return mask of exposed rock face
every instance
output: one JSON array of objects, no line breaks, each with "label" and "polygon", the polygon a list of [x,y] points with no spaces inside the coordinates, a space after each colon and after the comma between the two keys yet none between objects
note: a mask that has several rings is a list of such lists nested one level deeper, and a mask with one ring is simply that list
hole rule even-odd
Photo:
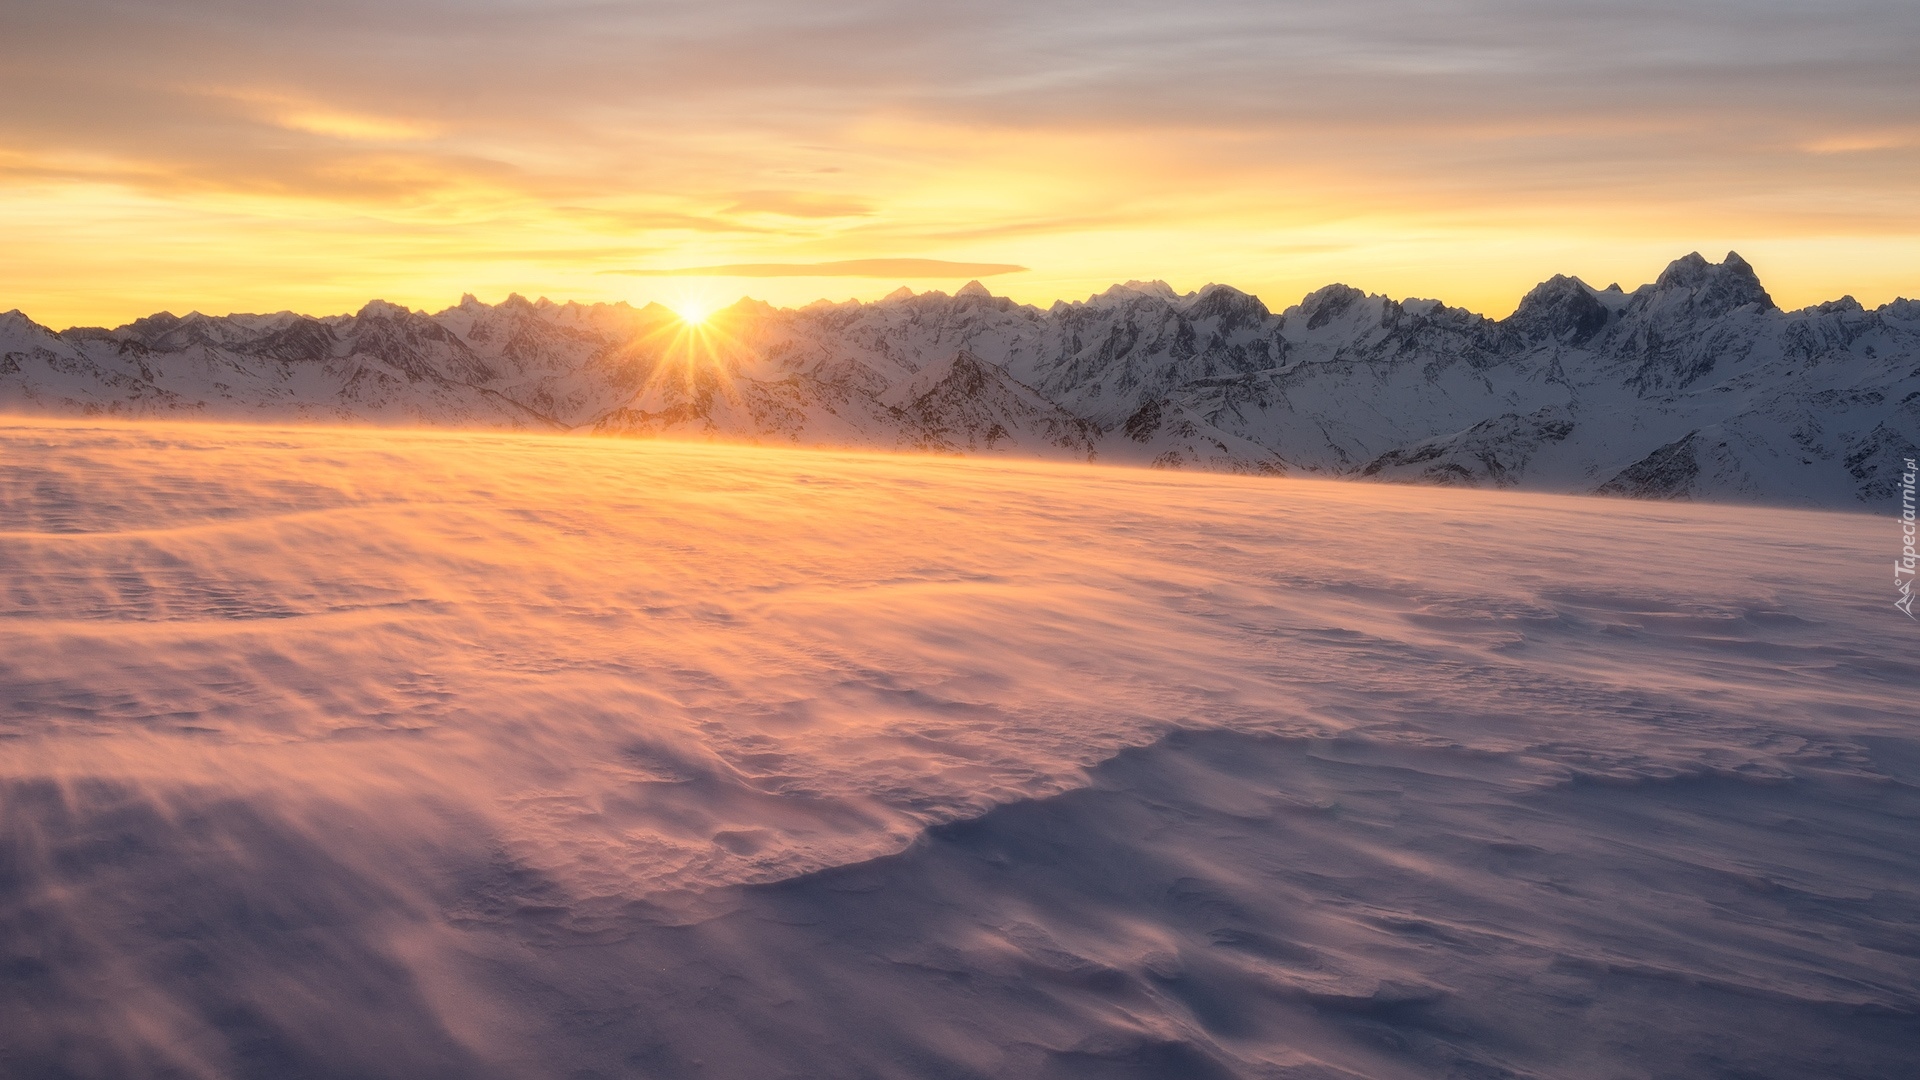
[{"label": "exposed rock face", "polygon": [[1714,318],[1745,306],[1764,311],[1774,309],[1775,305],[1762,286],[1753,268],[1736,253],[1729,253],[1724,262],[1718,265],[1709,263],[1696,252],[1673,262],[1654,283],[1658,292],[1686,292],[1695,312],[1705,317]]},{"label": "exposed rock face", "polygon": [[1516,486],[1533,454],[1543,446],[1565,440],[1576,427],[1566,409],[1549,406],[1523,417],[1511,413],[1481,422],[1462,432],[1433,438],[1407,448],[1389,451],[1360,470],[1362,476],[1445,484]]},{"label": "exposed rock face", "polygon": [[818,304],[792,311],[744,301],[697,331],[663,308],[472,299],[433,315],[375,301],[353,316],[156,314],[117,329],[78,328],[57,334],[16,312],[0,315],[0,408],[56,414],[167,415],[524,428],[1064,457],[1172,466],[1686,498],[1738,498],[1853,507],[1885,501],[1899,462],[1920,444],[1920,302],[1901,300],[1869,312],[1850,298],[1783,313],[1738,254],[1715,264],[1693,253],[1631,293],[1558,275],[1530,291],[1510,317],[1498,321],[1430,300],[1394,300],[1333,284],[1276,314],[1257,298],[1221,284],[1182,296],[1162,282],[1130,282],[1078,303],[1025,307],[972,282],[955,294],[898,292],[876,303]]},{"label": "exposed rock face", "polygon": [[1683,497],[1690,493],[1700,473],[1700,467],[1696,452],[1699,435],[1697,431],[1656,449],[1646,457],[1628,467],[1597,489],[1600,494],[1616,494],[1644,498],[1672,498]]},{"label": "exposed rock face", "polygon": [[1506,322],[1507,327],[1515,332],[1518,344],[1530,341],[1553,341],[1572,346],[1583,346],[1608,326],[1612,313],[1597,297],[1594,290],[1578,279],[1557,275],[1529,292]]}]

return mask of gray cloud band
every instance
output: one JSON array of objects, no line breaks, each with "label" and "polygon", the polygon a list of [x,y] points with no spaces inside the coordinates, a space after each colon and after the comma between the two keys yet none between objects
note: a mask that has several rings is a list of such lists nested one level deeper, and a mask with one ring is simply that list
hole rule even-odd
[{"label": "gray cloud band", "polygon": [[[1311,135],[1314,156],[1420,188],[1472,183],[1523,190],[1714,183],[1713,198],[1841,187],[1879,194],[1888,208],[1915,192],[1920,82],[1909,77],[1920,42],[1920,5],[1882,0],[1766,5],[1764,16],[1715,0],[1614,4],[1477,0],[1439,6],[1407,0],[1320,0],[1283,4],[1206,0],[1176,7],[1137,0],[990,1],[961,7],[831,0],[803,5],[727,0],[702,5],[326,0],[310,3],[188,0],[148,6],[96,0],[18,0],[0,44],[0,176],[64,168],[106,169],[108,178],[131,185],[205,186],[379,196],[371,180],[341,181],[342,123],[290,127],[259,103],[268,97],[365,114],[359,129],[443,170],[565,198],[579,179],[619,175],[643,188],[672,173],[688,144],[719,132],[770,137],[764,145],[844,147],[848,133],[876,114],[968,124],[1220,131],[1254,161],[1291,162]],[[648,153],[665,143],[683,146],[680,156]]]}]

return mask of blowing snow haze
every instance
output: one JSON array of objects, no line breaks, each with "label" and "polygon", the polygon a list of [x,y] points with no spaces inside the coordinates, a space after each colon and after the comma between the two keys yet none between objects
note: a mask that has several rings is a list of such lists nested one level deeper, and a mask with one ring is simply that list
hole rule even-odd
[{"label": "blowing snow haze", "polygon": [[22,1077],[578,1077],[1195,1078],[1906,1076],[1915,1050],[1920,754],[1910,703],[1920,676],[1884,589],[1888,528],[1867,514],[1633,502],[1132,469],[464,432],[383,432],[62,420],[0,424],[0,580],[9,609],[0,626],[0,1071]]}]

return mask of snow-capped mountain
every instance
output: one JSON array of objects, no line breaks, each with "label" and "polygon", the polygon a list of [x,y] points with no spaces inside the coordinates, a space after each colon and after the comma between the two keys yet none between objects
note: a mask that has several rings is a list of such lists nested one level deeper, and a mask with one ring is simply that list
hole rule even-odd
[{"label": "snow-capped mountain", "polygon": [[1870,312],[1849,297],[1791,313],[1780,310],[1738,254],[1717,265],[1690,254],[1632,293],[1558,276],[1537,287],[1501,321],[1427,300],[1394,300],[1334,284],[1276,315],[1257,298],[1221,284],[1181,296],[1163,283],[1134,282],[1046,310],[1015,303],[973,283],[953,294],[900,291],[883,300],[780,310],[745,300],[693,328],[663,307],[467,299],[435,315],[374,301],[352,316],[158,314],[117,329],[77,328],[57,333],[15,311],[0,316],[0,408],[37,413],[278,419],[543,429],[1034,456],[1642,496],[1761,500],[1842,506],[1881,503],[1891,495],[1904,459],[1920,453],[1920,302],[1902,299]]}]

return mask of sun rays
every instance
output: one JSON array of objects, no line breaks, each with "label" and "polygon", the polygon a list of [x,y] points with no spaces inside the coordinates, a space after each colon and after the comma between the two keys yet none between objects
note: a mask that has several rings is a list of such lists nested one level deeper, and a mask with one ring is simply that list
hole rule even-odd
[{"label": "sun rays", "polygon": [[692,409],[710,413],[716,397],[727,406],[741,406],[735,376],[753,359],[754,351],[746,337],[751,321],[737,317],[739,304],[723,308],[700,298],[689,297],[654,308],[655,319],[642,327],[614,360],[635,365],[640,372],[635,395],[627,409],[650,415],[672,415]]}]

